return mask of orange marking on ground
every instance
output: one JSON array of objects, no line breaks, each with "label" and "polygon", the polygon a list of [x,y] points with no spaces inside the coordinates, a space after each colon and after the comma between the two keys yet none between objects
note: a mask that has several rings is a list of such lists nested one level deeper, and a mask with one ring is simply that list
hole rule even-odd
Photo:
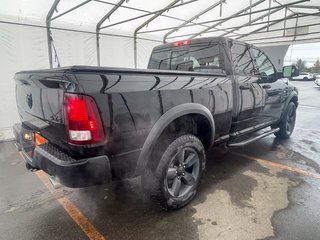
[{"label": "orange marking on ground", "polygon": [[313,173],[296,168],[292,167],[282,164],[267,160],[255,157],[254,157],[244,154],[233,152],[233,154],[243,157],[247,159],[253,160],[258,162],[262,164],[268,165],[280,168],[286,170],[287,170],[300,174],[318,179],[320,179],[320,174],[314,173]]},{"label": "orange marking on ground", "polygon": [[49,190],[76,224],[80,227],[90,240],[106,240],[106,239],[90,222],[87,217],[85,217],[79,209],[64,195],[62,191],[56,190],[54,190],[46,174],[42,171],[39,171],[35,172],[36,175],[43,183]]}]

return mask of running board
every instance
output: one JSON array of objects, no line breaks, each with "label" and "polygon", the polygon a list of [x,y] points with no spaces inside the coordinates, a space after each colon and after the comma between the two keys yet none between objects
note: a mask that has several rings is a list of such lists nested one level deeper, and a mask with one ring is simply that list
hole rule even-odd
[{"label": "running board", "polygon": [[281,129],[278,128],[275,128],[263,133],[263,134],[260,135],[249,139],[244,141],[239,142],[231,143],[228,144],[228,147],[241,147],[251,143],[255,141],[260,139],[277,132]]}]

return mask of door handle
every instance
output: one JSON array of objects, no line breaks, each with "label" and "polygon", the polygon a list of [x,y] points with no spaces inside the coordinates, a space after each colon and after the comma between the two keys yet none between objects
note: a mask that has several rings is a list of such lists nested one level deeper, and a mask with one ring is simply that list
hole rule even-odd
[{"label": "door handle", "polygon": [[250,89],[251,87],[251,85],[249,84],[242,84],[241,86],[240,84],[240,89],[243,90]]},{"label": "door handle", "polygon": [[271,85],[263,85],[262,88],[265,89],[271,89]]}]

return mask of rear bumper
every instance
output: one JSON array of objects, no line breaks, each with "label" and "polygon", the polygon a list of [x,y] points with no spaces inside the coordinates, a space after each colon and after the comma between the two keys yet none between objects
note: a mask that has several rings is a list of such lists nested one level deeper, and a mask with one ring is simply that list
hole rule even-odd
[{"label": "rear bumper", "polygon": [[29,130],[22,127],[20,123],[14,126],[14,132],[16,139],[16,146],[18,150],[20,150],[28,168],[36,169],[40,169],[52,176],[63,185],[74,188],[103,184],[111,181],[111,169],[109,159],[106,155],[90,158],[82,159],[80,160],[74,159],[54,146],[48,143],[34,147],[34,143],[31,141],[26,141],[22,138],[24,133]]}]

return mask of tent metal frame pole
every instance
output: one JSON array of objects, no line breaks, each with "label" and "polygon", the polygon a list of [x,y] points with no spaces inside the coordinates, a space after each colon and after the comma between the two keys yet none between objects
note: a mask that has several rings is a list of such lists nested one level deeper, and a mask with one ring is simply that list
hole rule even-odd
[{"label": "tent metal frame pole", "polygon": [[163,9],[157,13],[152,17],[150,18],[135,29],[134,34],[134,67],[137,68],[137,34],[139,30],[140,30],[151,22],[158,17],[168,9],[171,9],[176,3],[180,1],[181,0],[175,0],[172,2]]},{"label": "tent metal frame pole", "polygon": [[[307,14],[303,14],[303,16],[300,12],[300,18],[302,17],[315,16],[319,16],[320,13]],[[261,22],[251,23],[250,27],[251,26],[266,24],[269,23],[266,21],[265,22]],[[186,37],[191,35],[193,34],[186,34],[182,35],[169,37],[167,37],[171,39],[172,38]],[[270,23],[273,23],[279,20],[281,20],[284,18],[279,18],[281,19],[270,20],[269,24]],[[295,19],[297,17],[295,16],[289,17],[289,16],[285,19],[287,20],[291,19]],[[216,32],[219,30],[210,30],[212,31],[205,32],[208,33]],[[227,28],[224,28],[225,30],[237,28],[235,27],[231,27]],[[237,34],[240,35],[242,34]]]},{"label": "tent metal frame pole", "polygon": [[[287,35],[286,34],[286,30],[287,20],[285,20],[284,23],[283,32],[283,36]],[[285,19],[287,16],[288,8],[286,6],[285,11]]]},{"label": "tent metal frame pole", "polygon": [[[308,14],[307,13],[303,14],[300,13],[300,18],[302,17],[315,16],[319,16],[320,14],[320,13],[316,13]],[[269,24],[268,23],[267,21],[263,22],[254,23],[253,20],[250,25],[247,26],[249,26],[253,26],[265,24]],[[291,16],[293,17],[285,16],[285,21],[288,20],[292,19],[296,19],[298,17],[296,16]],[[270,20],[269,23],[273,23],[279,20],[283,19],[284,18],[282,18],[278,19]],[[225,30],[232,29],[236,27],[228,27],[230,28],[225,28]],[[209,31],[206,33],[216,32],[218,31]],[[270,33],[271,32],[274,31],[269,29]],[[246,27],[246,26],[242,26],[242,27]],[[242,34],[237,34],[240,35]],[[295,12],[294,14],[296,14]]]},{"label": "tent metal frame pole", "polygon": [[164,8],[153,12],[148,13],[132,18],[117,22],[100,28],[101,29],[103,29],[115,26],[135,20],[148,16],[155,14],[158,14],[160,12],[164,12],[171,9],[182,6],[198,1],[200,0],[190,0],[168,8]]},{"label": "tent metal frame pole", "polygon": [[[266,25],[262,27],[252,31],[248,33],[247,33],[235,38],[236,39],[240,39],[255,33],[264,29],[268,27],[268,25]],[[289,18],[298,14],[295,13],[293,14],[291,14],[285,18],[285,17],[281,19],[279,19],[270,24],[269,23],[269,27],[270,27]]]},{"label": "tent metal frame pole", "polygon": [[320,10],[320,6],[315,6],[301,5],[297,5],[292,7],[292,8],[296,8],[311,9],[316,9]]},{"label": "tent metal frame pole", "polygon": [[[196,23],[191,23],[182,27],[181,28],[193,26],[202,24],[206,24],[211,23],[218,22],[226,20],[230,20],[230,17],[225,17],[227,18],[222,18],[214,20],[207,21]],[[292,2],[287,4],[283,4],[280,6],[275,6],[269,9],[272,10],[282,8],[288,6],[295,7],[290,5],[292,5],[301,3],[305,2],[309,2],[311,0],[298,0],[300,1]],[[140,32],[139,34],[155,32],[170,30],[176,27],[167,27],[169,28],[165,28],[154,30]],[[267,8],[265,9],[261,9],[254,11],[251,12],[251,14],[254,14],[267,11],[270,10]],[[233,18],[236,18],[250,15],[250,12],[246,13],[240,14],[236,16],[233,16]],[[223,29],[220,30],[223,31]]]},{"label": "tent metal frame pole", "polygon": [[182,27],[193,21],[209,11],[215,8],[221,4],[223,2],[225,2],[225,0],[222,1],[220,0],[219,1],[205,9],[199,13],[190,18],[178,26],[174,28],[164,35],[163,40],[164,44],[166,41],[167,37],[173,33],[178,30]]},{"label": "tent metal frame pole", "polygon": [[[314,16],[320,16],[320,13],[308,14],[301,15],[303,14],[301,13],[294,13],[282,19],[274,20],[274,21],[270,26],[274,25],[282,21],[284,21],[290,19],[299,19],[303,17]],[[260,31],[264,29],[265,29],[266,26],[265,26],[251,32],[238,37],[236,39],[245,37],[252,34],[265,33],[267,32],[258,32]],[[320,25],[320,23],[315,23],[317,24],[310,24],[301,26],[297,26],[297,27],[304,27]],[[278,31],[284,30],[282,29],[275,29],[273,30],[269,30],[269,32]],[[292,27],[286,29],[296,29],[296,27]],[[248,42],[250,40],[249,38]]]},{"label": "tent metal frame pole", "polygon": [[225,19],[220,21],[209,27],[197,33],[192,35],[189,39],[192,39],[202,34],[207,32],[207,31],[212,29],[225,22],[233,18],[250,9],[266,1],[262,0],[259,0],[259,1],[253,4],[251,5],[253,6],[248,6],[244,8],[233,14]]},{"label": "tent metal frame pole", "polygon": [[[296,18],[295,28],[294,35],[294,40],[293,38],[294,42],[296,39],[297,31],[298,23],[298,19],[300,18]],[[299,14],[296,15],[299,17]]]},{"label": "tent metal frame pole", "polygon": [[251,22],[252,14],[252,0],[250,0],[250,11],[249,18],[249,22]]},{"label": "tent metal frame pole", "polygon": [[[288,40],[286,41],[275,41],[269,42],[255,43],[256,47],[257,45],[276,44],[283,43],[292,44],[293,41],[292,40]],[[320,37],[316,37],[314,38],[310,38],[298,39],[294,41],[296,43],[301,41],[316,40],[320,40]]]},{"label": "tent metal frame pole", "polygon": [[[281,6],[286,6],[286,4],[283,4],[276,0],[274,0],[274,2]],[[287,6],[287,10],[293,13],[297,13],[289,8],[291,7],[289,6]],[[290,6],[292,7],[293,7],[295,6]]]},{"label": "tent metal frame pole", "polygon": [[46,21],[47,39],[48,49],[49,65],[51,70],[53,67],[52,50],[52,40],[50,26],[51,28],[51,19],[60,1],[61,0],[55,0],[46,16]]},{"label": "tent metal frame pole", "polygon": [[270,15],[271,10],[270,12],[271,5],[272,1],[271,3],[272,0],[269,0],[269,5],[268,18],[268,22],[267,31],[269,31],[269,27],[270,17],[271,13]]},{"label": "tent metal frame pole", "polygon": [[100,48],[100,30],[102,25],[106,20],[110,18],[113,13],[127,0],[121,0],[115,5],[114,5],[112,9],[97,23],[96,28],[96,43],[97,61],[97,66],[99,66],[101,65]]},{"label": "tent metal frame pole", "polygon": [[[268,31],[262,31],[254,33],[255,34],[261,34],[271,32],[276,32],[283,31],[283,27],[275,29],[271,29],[267,32]],[[315,24],[310,24],[297,26],[300,28],[306,27],[319,26],[320,24],[320,23],[313,23]],[[287,30],[291,29],[295,29],[295,25],[294,27],[290,27],[286,28]],[[248,39],[245,41],[250,41],[253,39]],[[262,39],[260,38],[256,38],[258,39],[254,39],[257,40]],[[283,37],[287,37],[285,36],[280,36]]]},{"label": "tent metal frame pole", "polygon": [[[129,9],[129,10],[133,10],[145,13],[152,13],[149,11],[137,8],[126,6],[121,5],[120,8]],[[184,22],[187,20],[176,17],[171,16],[169,15],[163,14],[160,16],[167,18],[176,20]],[[91,0],[93,1],[106,4],[109,5],[115,6],[116,4],[111,3],[102,1],[103,0]],[[206,27],[206,25],[200,24],[193,22],[191,23],[194,23],[196,25],[201,25]]]},{"label": "tent metal frame pole", "polygon": [[72,8],[71,8],[68,10],[50,19],[52,20],[49,21],[52,21],[58,18],[63,16],[68,13],[73,11],[86,4],[92,1],[93,0],[87,0],[79,4]]},{"label": "tent metal frame pole", "polygon": [[281,7],[280,9],[276,9],[272,11],[262,15],[263,16],[260,16],[244,24],[237,27],[236,28],[229,31],[219,36],[221,36],[222,37],[227,35],[228,34],[233,33],[233,32],[238,30],[244,27],[249,26],[253,23],[258,21],[259,20],[263,19],[263,18],[273,14],[283,9]]},{"label": "tent metal frame pole", "polygon": [[[260,41],[267,40],[281,38],[285,38],[294,37],[294,35],[289,35],[291,36],[284,36],[286,37],[280,36],[274,36],[265,38],[261,38],[247,39],[246,42],[257,41],[262,40]],[[316,31],[318,32],[312,32],[301,34],[297,34],[295,35],[296,37],[303,36],[318,34],[320,34],[320,31]]]}]

